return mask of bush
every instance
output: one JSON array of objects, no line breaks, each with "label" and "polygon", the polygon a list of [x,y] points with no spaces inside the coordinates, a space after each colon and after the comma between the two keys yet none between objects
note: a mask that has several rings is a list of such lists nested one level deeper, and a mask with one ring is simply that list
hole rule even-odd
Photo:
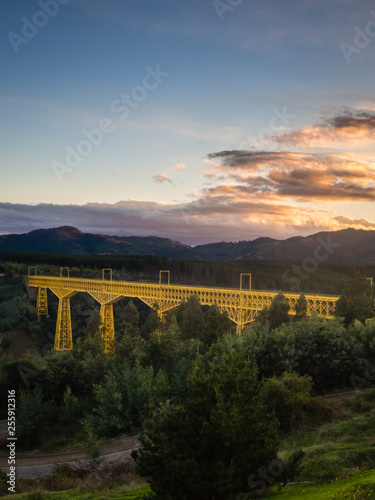
[{"label": "bush", "polygon": [[329,454],[327,450],[318,448],[314,454],[314,455],[304,460],[304,465],[301,471],[301,477],[316,484],[321,484],[329,482],[341,477],[346,473],[346,469],[339,463],[335,454]]},{"label": "bush", "polygon": [[313,426],[331,418],[332,412],[323,399],[311,397],[311,393],[313,385],[311,377],[305,376],[301,376],[293,372],[291,373],[286,372],[280,377],[273,377],[265,381],[262,391],[262,398],[268,412],[274,412],[280,423],[280,429],[284,432],[289,432],[293,429],[298,429]]}]

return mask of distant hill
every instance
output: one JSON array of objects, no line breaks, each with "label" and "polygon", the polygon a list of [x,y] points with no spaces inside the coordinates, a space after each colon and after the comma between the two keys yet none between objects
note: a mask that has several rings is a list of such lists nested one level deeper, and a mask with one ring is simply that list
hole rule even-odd
[{"label": "distant hill", "polygon": [[101,254],[118,255],[147,255],[168,256],[174,258],[190,258],[191,247],[166,238],[152,237],[122,237],[97,234],[84,233],[73,227],[67,226],[63,226],[58,228],[35,230],[25,234],[0,236],[0,250],[15,251],[48,252],[68,254],[95,255]]},{"label": "distant hill", "polygon": [[300,236],[282,240],[264,237],[249,241],[213,243],[192,247],[170,239],[150,236],[146,237],[140,237],[134,236],[124,237],[84,233],[73,227],[64,226],[57,228],[36,230],[25,234],[0,236],[0,250],[9,251],[48,252],[68,254],[95,255],[151,255],[182,259],[189,259],[219,261],[244,260],[255,260],[293,262],[301,262],[306,259],[306,267],[314,265],[314,261],[335,263],[368,265],[375,264],[375,231],[348,229],[332,232],[321,232],[305,237]]},{"label": "distant hill", "polygon": [[366,265],[375,264],[375,231],[367,230],[357,230],[350,228],[344,230],[328,232],[321,232],[304,237],[300,236],[281,240],[269,238],[259,238],[252,241],[241,241],[237,243],[226,242],[202,245],[193,248],[193,254],[201,259],[218,261],[233,260],[257,260],[291,262],[300,262],[307,258],[306,266],[313,266],[312,259],[323,262],[350,264],[361,264]]}]

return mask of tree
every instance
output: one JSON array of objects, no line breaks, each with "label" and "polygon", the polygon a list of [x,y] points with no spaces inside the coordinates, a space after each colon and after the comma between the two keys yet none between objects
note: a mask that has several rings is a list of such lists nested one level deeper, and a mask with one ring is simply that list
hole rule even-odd
[{"label": "tree", "polygon": [[91,313],[88,321],[86,326],[82,330],[83,335],[80,336],[77,340],[74,351],[74,356],[79,359],[81,359],[89,352],[93,354],[93,355],[102,353],[104,350],[104,342],[102,336],[101,326],[102,322],[99,310],[95,309]]},{"label": "tree", "polygon": [[67,385],[64,392],[63,397],[63,401],[60,407],[59,412],[59,419],[63,424],[68,425],[72,425],[79,410],[78,398],[73,394],[71,389],[69,385]]},{"label": "tree", "polygon": [[39,387],[31,391],[23,390],[21,389],[18,400],[16,422],[17,436],[22,447],[29,448],[35,445],[38,441],[44,428],[49,425],[52,409],[52,405],[43,401],[43,396],[41,388]]},{"label": "tree", "polygon": [[302,320],[285,325],[271,331],[259,325],[254,325],[252,329],[244,332],[241,336],[246,355],[256,362],[261,375],[267,378],[275,375],[280,376],[286,371],[311,376],[314,382],[314,392],[319,393],[345,388],[345,384],[349,382],[349,377],[354,373],[363,373],[363,359],[372,359],[375,348],[374,336],[375,328],[371,319],[366,321],[366,327],[359,322],[360,329],[356,328],[356,323],[350,328],[345,328],[339,319],[334,319],[323,321],[315,314]]},{"label": "tree", "polygon": [[176,316],[181,332],[181,337],[185,340],[193,338],[202,338],[204,332],[205,324],[204,317],[199,299],[196,295],[191,295],[186,302],[182,302],[176,312]]},{"label": "tree", "polygon": [[212,305],[204,315],[205,326],[204,329],[203,340],[208,347],[219,338],[223,337],[223,335],[229,332],[231,327],[229,318],[227,313],[222,314],[217,305]]},{"label": "tree", "polygon": [[116,340],[120,340],[125,334],[132,337],[140,335],[139,324],[140,314],[137,308],[134,304],[133,301],[129,301],[125,307],[118,307],[119,311],[116,310],[115,321]]},{"label": "tree", "polygon": [[278,292],[280,293],[274,298],[272,303],[268,312],[268,316],[270,327],[271,329],[275,329],[285,323],[289,323],[289,318],[288,313],[290,308],[285,296],[282,292]]},{"label": "tree", "polygon": [[149,349],[148,348],[149,342],[139,335],[133,336],[128,335],[124,335],[120,341],[116,345],[116,358],[115,358],[118,363],[125,362],[131,365],[135,364],[136,360],[139,360],[143,363],[147,363]]},{"label": "tree", "polygon": [[374,316],[374,302],[372,296],[372,287],[370,282],[358,272],[355,272],[346,284],[342,295],[336,304],[335,315],[339,317],[343,317],[346,326],[354,322],[355,318],[363,323],[366,319]]},{"label": "tree", "polygon": [[66,388],[69,387],[69,390],[72,386],[74,391],[77,384],[75,379],[74,372],[75,365],[73,356],[69,353],[59,353],[53,352],[43,358],[43,368],[40,375],[40,382],[43,392],[44,398],[47,400],[54,400],[59,404],[61,404],[63,400]]},{"label": "tree", "polygon": [[127,417],[127,413],[124,409],[123,403],[123,399],[119,382],[119,377],[115,374],[111,372],[106,374],[103,382],[99,385],[94,385],[94,394],[97,407],[93,409],[92,423],[95,424],[95,428],[100,436],[106,436],[115,435],[120,431],[124,429],[128,423]]},{"label": "tree", "polygon": [[263,401],[269,413],[275,412],[280,424],[280,430],[284,432],[288,432],[308,426],[313,426],[330,417],[332,412],[323,399],[315,398],[311,396],[313,385],[312,377],[306,376],[301,376],[294,372],[286,372],[280,377],[273,377],[266,380],[262,389],[262,395]]},{"label": "tree", "polygon": [[85,434],[84,450],[85,450],[89,464],[89,467],[94,470],[98,469],[104,460],[101,456],[101,444],[102,440],[98,438],[96,432],[90,419],[86,419],[81,422],[83,426]]},{"label": "tree", "polygon": [[160,369],[166,370],[167,374],[172,374],[175,366],[180,358],[180,351],[182,342],[180,338],[181,334],[176,318],[173,314],[169,322],[169,325],[163,333],[151,333],[147,346],[149,357],[149,362],[154,368],[156,372]]},{"label": "tree", "polygon": [[5,273],[6,279],[10,282],[15,281],[22,273],[23,268],[22,264],[13,262],[9,262],[5,264]]},{"label": "tree", "polygon": [[0,306],[0,330],[7,330],[16,326],[26,327],[25,326],[28,320],[36,316],[35,308],[32,305],[28,300],[26,294],[18,295],[10,300],[4,301]]},{"label": "tree", "polygon": [[158,305],[154,303],[154,307],[151,309],[149,314],[145,322],[142,326],[141,331],[141,335],[147,340],[149,340],[150,336],[150,334],[154,332],[158,329],[160,328],[161,321],[158,315]]},{"label": "tree", "polygon": [[257,368],[233,349],[220,364],[211,364],[210,369],[205,369],[198,356],[194,370],[188,380],[188,394],[185,402],[175,403],[171,400],[159,406],[145,423],[144,429],[140,434],[141,449],[132,453],[139,473],[150,478],[151,489],[163,500],[188,500],[192,499],[209,500],[224,500],[248,488],[247,481],[250,474],[261,466],[266,465],[276,457],[278,443],[277,422],[274,416],[265,412],[260,396],[261,384],[258,380]]},{"label": "tree", "polygon": [[303,292],[296,302],[295,306],[295,310],[296,314],[295,319],[298,320],[306,318],[307,314],[307,301],[305,296]]}]

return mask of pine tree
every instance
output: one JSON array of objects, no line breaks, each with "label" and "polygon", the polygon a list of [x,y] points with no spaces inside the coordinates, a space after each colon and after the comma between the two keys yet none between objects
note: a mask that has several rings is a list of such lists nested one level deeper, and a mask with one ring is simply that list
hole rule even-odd
[{"label": "pine tree", "polygon": [[44,425],[46,424],[45,418],[47,414],[47,407],[43,399],[42,389],[39,387],[31,391],[21,390],[18,400],[17,405],[16,425],[18,441],[22,447],[29,448],[35,445],[38,441],[39,437]]},{"label": "pine tree", "polygon": [[176,312],[177,321],[181,331],[181,337],[185,340],[193,338],[200,338],[203,336],[205,324],[204,317],[199,299],[196,295],[191,295],[186,302],[181,303]]},{"label": "pine tree", "polygon": [[207,371],[198,358],[193,372],[188,381],[188,395],[186,401],[179,403],[168,402],[160,405],[146,422],[144,429],[140,435],[141,449],[133,453],[140,474],[149,477],[152,490],[163,500],[191,500],[196,499],[205,500],[226,499],[248,489],[247,481],[249,476],[261,466],[266,465],[275,458],[278,444],[277,422],[274,416],[266,413],[260,399],[260,386],[256,367],[233,350],[226,357],[222,363],[210,366]]},{"label": "pine tree", "polygon": [[268,312],[268,316],[270,327],[271,329],[275,329],[285,323],[289,323],[289,315],[288,317],[289,309],[289,305],[285,296],[281,291],[274,299],[272,303]]},{"label": "pine tree", "polygon": [[302,293],[296,302],[295,306],[295,310],[296,314],[295,319],[298,320],[305,318],[306,318],[307,314],[307,301],[305,295]]}]

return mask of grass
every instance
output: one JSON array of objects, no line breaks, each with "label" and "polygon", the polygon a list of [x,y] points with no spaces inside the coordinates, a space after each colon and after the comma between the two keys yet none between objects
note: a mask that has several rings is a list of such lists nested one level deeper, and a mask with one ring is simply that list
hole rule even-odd
[{"label": "grass", "polygon": [[358,500],[371,499],[375,499],[375,469],[358,471],[348,478],[319,486],[315,486],[304,484],[287,486],[279,492],[271,492],[263,497],[274,500],[278,500],[287,498],[293,500],[340,500],[353,499]]},{"label": "grass", "polygon": [[145,495],[150,493],[148,485],[135,472],[135,464],[130,460],[125,461],[103,464],[98,471],[88,467],[73,467],[67,464],[56,465],[51,473],[47,476],[34,479],[16,479],[16,494],[5,496],[7,492],[6,477],[4,472],[0,470],[0,498],[37,500],[53,498],[69,498],[98,499],[105,498],[146,499]]},{"label": "grass", "polygon": [[314,430],[299,431],[290,435],[282,442],[281,451],[281,457],[301,448],[305,453],[300,472],[295,481],[307,481],[311,484],[317,485],[347,478],[361,469],[367,469],[375,467],[375,405],[372,401],[370,408],[367,404],[374,394],[361,393],[352,399],[332,402],[335,418],[334,422],[326,423]]},{"label": "grass", "polygon": [[[350,477],[343,480],[319,486],[314,486],[306,484],[287,486],[279,492],[271,492],[261,498],[279,500],[287,498],[293,500],[344,500],[348,499],[362,500],[375,498],[375,470],[366,470],[357,472]],[[110,498],[114,500],[151,500],[150,491],[149,486],[142,486],[126,491],[120,491],[112,490],[109,492],[87,492],[80,490],[69,490],[53,493],[35,493],[19,495],[18,494],[4,497],[4,500],[66,500],[70,499],[85,500],[102,500]]]},{"label": "grass", "polygon": [[51,426],[51,427],[43,438],[41,444],[40,448],[41,452],[46,453],[50,453],[75,448],[84,448],[84,441],[85,437],[81,427],[77,424],[69,425],[69,432],[67,432],[68,436],[59,434],[59,425]]},{"label": "grass", "polygon": [[3,497],[6,500],[71,500],[69,499],[78,500],[105,500],[109,498],[116,500],[151,500],[150,491],[149,486],[142,486],[126,491],[118,491],[94,492],[90,492],[79,490],[68,490],[52,493],[46,493],[36,492],[24,494],[14,494]]}]

